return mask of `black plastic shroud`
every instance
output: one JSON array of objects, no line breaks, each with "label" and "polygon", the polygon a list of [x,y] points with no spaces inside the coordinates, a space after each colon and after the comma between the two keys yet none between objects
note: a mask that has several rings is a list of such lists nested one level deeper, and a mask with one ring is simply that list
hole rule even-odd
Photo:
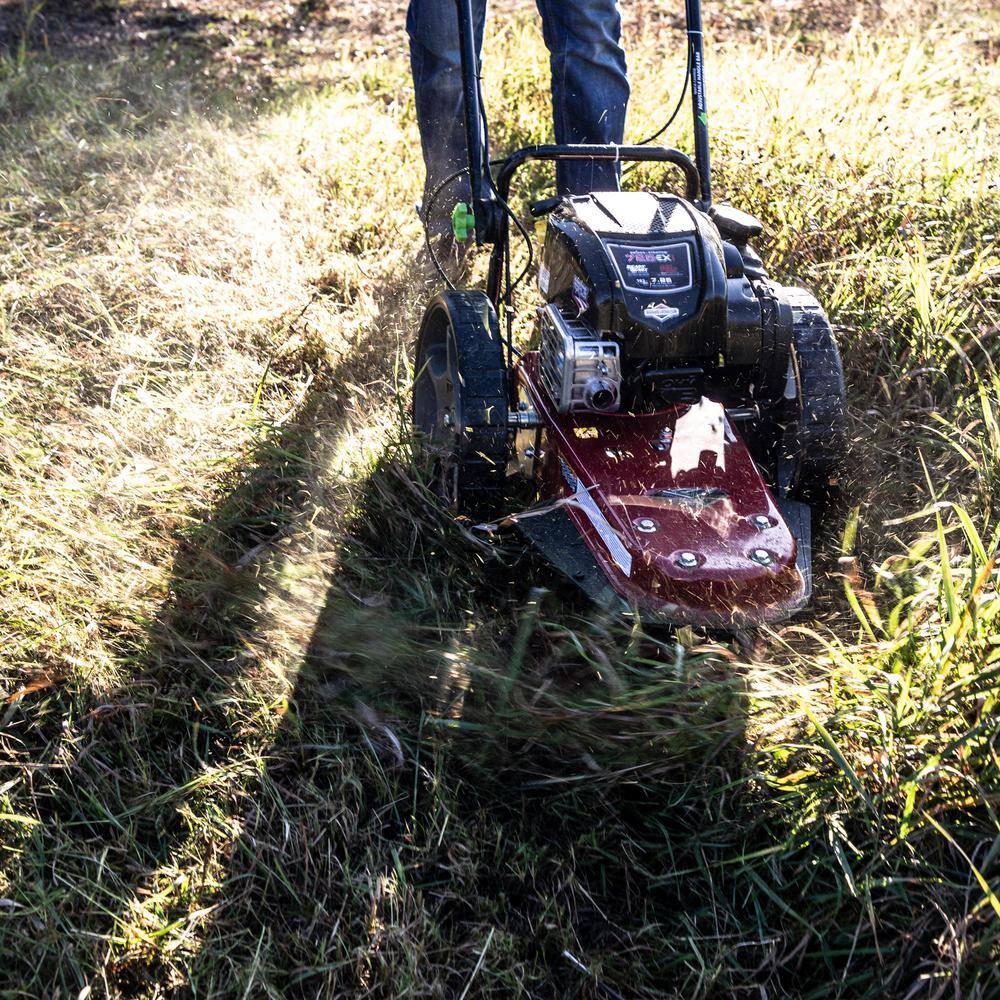
[{"label": "black plastic shroud", "polygon": [[724,241],[711,218],[688,201],[673,195],[644,192],[607,192],[567,198],[549,215],[538,280],[543,297],[592,328],[594,337],[612,339],[621,345],[624,409],[635,409],[698,398],[707,391],[733,406],[768,405],[782,398],[792,317],[780,291],[755,264],[759,262],[751,250]]}]

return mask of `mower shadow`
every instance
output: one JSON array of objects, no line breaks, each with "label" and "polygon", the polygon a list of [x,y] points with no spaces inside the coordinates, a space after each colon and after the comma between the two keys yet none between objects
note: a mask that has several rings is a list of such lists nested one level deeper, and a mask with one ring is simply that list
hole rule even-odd
[{"label": "mower shadow", "polygon": [[[607,961],[630,936],[678,909],[676,886],[660,889],[605,861],[623,838],[657,865],[660,851],[674,852],[679,868],[698,863],[671,846],[671,824],[698,824],[677,788],[688,780],[728,787],[740,770],[744,727],[742,685],[718,663],[682,681],[670,712],[654,706],[644,715],[641,681],[617,675],[613,656],[629,639],[564,587],[545,595],[532,584],[558,582],[550,570],[518,544],[492,552],[467,540],[427,497],[403,452],[382,457],[336,530],[340,536],[321,609],[301,606],[318,596],[314,581],[299,592],[245,599],[246,588],[229,586],[230,619],[263,623],[262,606],[299,636],[303,619],[313,623],[282,721],[260,756],[267,761],[234,801],[241,827],[216,891],[205,899],[214,915],[185,971],[195,992],[243,993],[251,988],[281,996],[401,996],[418,987],[442,996],[458,995],[473,975],[488,924],[514,935],[513,963],[528,963],[532,997],[606,996],[563,955],[568,946]],[[633,652],[684,671],[680,650],[643,640]],[[504,978],[512,971],[499,962],[470,995],[509,995]],[[284,560],[279,577],[308,577],[311,545]],[[413,957],[433,947],[450,959],[415,970]],[[609,965],[606,978],[622,988],[634,973]],[[666,797],[673,797],[672,818],[663,817]]]},{"label": "mower shadow", "polygon": [[[513,935],[513,953],[491,972],[483,968],[474,995],[508,995],[514,967],[526,964],[531,997],[618,995],[610,983],[626,989],[635,971],[606,964],[607,981],[602,988],[564,956],[568,948],[606,962],[634,935],[676,913],[683,903],[675,883],[645,885],[628,866],[609,866],[606,859],[626,841],[655,868],[668,853],[679,868],[699,865],[671,836],[703,821],[678,789],[692,781],[728,789],[743,767],[745,689],[718,648],[687,657],[673,642],[639,637],[597,613],[516,539],[504,547],[481,544],[442,513],[416,475],[405,446],[386,450],[359,491],[309,522],[323,535],[335,521],[336,546],[318,577],[307,568],[318,547],[305,538],[270,577],[311,582],[278,595],[262,590],[234,616],[301,637],[311,627],[282,723],[264,753],[268,764],[240,794],[241,829],[211,902],[214,916],[186,970],[195,990],[240,993],[254,988],[285,996],[400,996],[419,989],[443,996],[458,995],[474,975],[488,925]],[[414,969],[415,956],[434,949],[450,958]],[[654,676],[670,665],[677,684],[662,686]],[[321,606],[303,607],[316,599],[320,575],[327,583]],[[219,981],[220,955],[226,955],[229,978]],[[650,974],[667,987],[673,975]]]},{"label": "mower shadow", "polygon": [[[92,749],[49,776],[39,812],[60,848],[53,861],[74,884],[74,919],[95,936],[84,942],[66,930],[67,951],[56,965],[46,949],[36,961],[29,927],[0,924],[0,952],[14,956],[4,978],[70,992],[104,974],[126,995],[146,994],[183,972],[192,995],[400,996],[418,987],[457,996],[474,973],[488,926],[501,928],[512,945],[481,971],[473,995],[509,995],[510,977],[524,978],[532,997],[593,996],[598,988],[564,953],[601,966],[612,997],[649,961],[648,928],[673,926],[691,907],[665,866],[696,870],[705,863],[682,847],[708,797],[683,792],[691,783],[727,790],[743,771],[745,694],[739,676],[717,652],[686,654],[671,641],[643,638],[600,618],[518,543],[498,548],[472,539],[434,505],[410,463],[405,441],[391,444],[361,484],[338,478],[330,459],[352,445],[360,414],[347,406],[343,387],[392,382],[391,356],[372,338],[362,340],[317,380],[296,414],[257,447],[221,502],[184,539],[172,570],[169,594],[134,667],[144,704],[128,711],[94,712]],[[40,832],[4,894],[36,904],[48,889],[47,843]],[[404,275],[370,329],[396,324],[407,307]],[[636,854],[636,865],[608,865],[624,843]],[[644,981],[671,986],[673,972],[651,970]],[[736,830],[712,846],[717,854],[735,849]],[[633,950],[629,965],[615,964],[623,946]],[[174,929],[168,950],[156,943]]]}]

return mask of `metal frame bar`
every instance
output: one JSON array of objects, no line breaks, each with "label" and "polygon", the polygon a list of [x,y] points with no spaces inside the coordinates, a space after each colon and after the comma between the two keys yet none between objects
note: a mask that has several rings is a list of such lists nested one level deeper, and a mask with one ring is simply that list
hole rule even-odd
[{"label": "metal frame bar", "polygon": [[695,149],[695,160],[700,180],[700,207],[706,212],[712,201],[707,102],[704,74],[704,52],[700,0],[685,0],[688,44],[690,48],[692,105]]},{"label": "metal frame bar", "polygon": [[471,0],[456,0],[459,30],[459,45],[461,62],[464,114],[471,193],[477,243],[489,242],[492,228],[491,222],[493,214],[487,206],[492,200],[490,186],[488,151],[483,127],[484,113],[480,100],[480,62]]}]

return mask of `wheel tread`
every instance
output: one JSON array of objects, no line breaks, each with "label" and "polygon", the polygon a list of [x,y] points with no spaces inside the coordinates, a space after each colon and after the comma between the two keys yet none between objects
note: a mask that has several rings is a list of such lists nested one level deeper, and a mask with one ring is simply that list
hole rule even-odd
[{"label": "wheel tread", "polygon": [[453,459],[457,466],[457,512],[477,516],[490,516],[502,505],[510,440],[508,425],[508,375],[496,312],[484,293],[472,291],[449,291],[442,294],[429,305],[424,323],[435,309],[445,310],[451,326],[459,375],[456,388],[463,427]]},{"label": "wheel tread", "polygon": [[799,387],[801,411],[797,424],[795,446],[799,463],[793,491],[802,497],[829,489],[836,477],[846,445],[846,411],[844,377],[840,356],[833,331],[825,312],[812,295],[803,289],[790,288],[786,290],[793,310],[793,342],[799,376]]}]

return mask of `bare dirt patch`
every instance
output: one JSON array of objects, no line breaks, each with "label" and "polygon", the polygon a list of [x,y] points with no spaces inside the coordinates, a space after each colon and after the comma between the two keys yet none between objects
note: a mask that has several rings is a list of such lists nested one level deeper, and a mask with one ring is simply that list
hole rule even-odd
[{"label": "bare dirt patch", "polygon": [[[347,41],[394,50],[404,42],[406,4],[382,0],[353,3],[342,0],[262,0],[251,5],[240,0],[82,0],[49,0],[32,17],[24,0],[6,0],[0,4],[0,48],[15,49],[24,38],[30,48],[78,50],[127,43],[142,45],[193,43],[213,46],[223,58],[265,62],[269,54],[321,56]],[[765,2],[710,0],[705,4],[704,21],[715,37],[773,31],[782,33],[848,30],[853,22],[875,23],[891,13],[891,5],[878,0],[822,0],[811,4],[798,0],[769,0]],[[683,4],[640,0],[622,5],[627,28],[639,32],[683,27]],[[490,16],[500,19],[535,10],[531,0],[499,0],[490,5]]]}]

